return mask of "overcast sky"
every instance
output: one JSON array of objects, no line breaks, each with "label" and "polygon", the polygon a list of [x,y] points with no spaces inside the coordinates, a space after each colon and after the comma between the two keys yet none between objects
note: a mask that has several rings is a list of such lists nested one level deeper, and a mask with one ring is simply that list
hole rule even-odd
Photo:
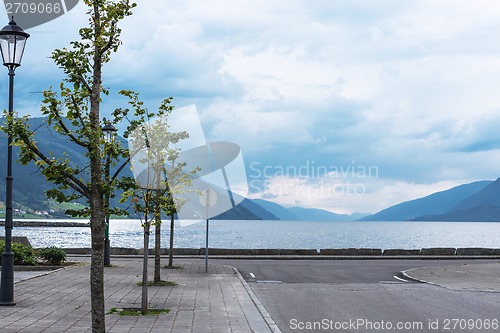
[{"label": "overcast sky", "polygon": [[[500,5],[498,1],[420,0],[416,1],[252,0],[174,0],[140,0],[133,16],[123,21],[123,46],[104,70],[106,86],[111,88],[112,96],[104,100],[103,114],[126,102],[115,93],[122,88],[140,92],[148,107],[154,109],[164,97],[173,96],[176,107],[195,104],[200,112],[207,137],[214,141],[230,141],[240,145],[245,159],[252,198],[265,198],[287,206],[316,207],[339,213],[376,212],[391,205],[475,180],[496,179],[500,174]],[[86,25],[85,6],[81,4],[58,19],[31,29],[22,66],[16,72],[16,109],[23,114],[39,115],[40,94],[33,93],[59,84],[61,73],[48,57],[54,48],[66,46],[77,36],[78,28]],[[0,84],[0,92],[7,97],[7,70]]]}]

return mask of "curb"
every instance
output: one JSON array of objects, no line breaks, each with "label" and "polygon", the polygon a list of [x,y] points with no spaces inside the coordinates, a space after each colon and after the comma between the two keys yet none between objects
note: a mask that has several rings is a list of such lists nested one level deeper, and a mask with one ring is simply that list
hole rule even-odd
[{"label": "curb", "polygon": [[252,300],[252,301],[256,306],[258,310],[261,314],[263,318],[273,333],[282,333],[281,331],[270,315],[247,283],[240,273],[236,268],[231,266],[226,266],[232,268]]},{"label": "curb", "polygon": [[435,283],[421,279],[415,277],[409,274],[409,272],[413,271],[413,270],[429,268],[430,267],[421,267],[419,268],[415,268],[407,270],[401,272],[404,277],[410,280],[414,281],[431,285],[441,287],[443,287]]},{"label": "curb", "polygon": [[58,272],[58,271],[66,269],[65,267],[55,269],[46,271],[37,270],[33,271],[17,271],[20,272],[31,272],[35,273],[38,272],[38,274],[36,274],[27,278],[23,279],[18,280],[20,281],[15,281],[14,284],[15,284],[33,279],[51,274]]},{"label": "curb", "polygon": [[[452,261],[457,260],[492,260],[500,259],[500,255],[480,256],[460,256],[456,255],[450,256],[437,255],[415,256],[417,255],[403,256],[336,256],[324,255],[320,256],[294,255],[293,256],[287,255],[211,255],[210,258],[213,259],[247,260],[448,260]],[[204,259],[206,256],[194,255],[174,255],[174,258],[179,259]],[[142,258],[142,255],[111,255],[111,258]],[[80,258],[89,258],[90,254],[68,254],[68,257]],[[153,254],[148,257],[153,258]],[[161,258],[166,258],[163,254]]]},{"label": "curb", "polygon": [[52,271],[67,267],[69,266],[41,266],[43,265],[38,266],[18,265],[14,265],[14,271],[17,272],[24,272],[28,271],[32,272],[41,271]]}]

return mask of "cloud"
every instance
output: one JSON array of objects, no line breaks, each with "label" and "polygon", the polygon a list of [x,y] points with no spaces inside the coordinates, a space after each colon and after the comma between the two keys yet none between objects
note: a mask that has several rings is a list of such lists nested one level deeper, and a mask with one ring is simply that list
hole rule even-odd
[{"label": "cloud", "polygon": [[[228,0],[200,1],[169,1],[151,0],[139,2],[134,15],[123,21],[123,45],[104,71],[105,83],[112,88],[112,95],[104,100],[103,114],[125,102],[115,94],[121,88],[138,90],[149,108],[155,108],[164,97],[173,96],[176,106],[196,104],[201,113],[205,131],[210,140],[232,141],[240,145],[248,165],[258,161],[262,168],[269,166],[299,167],[310,161],[323,165],[372,165],[378,167],[379,177],[365,182],[367,192],[361,197],[338,196],[334,199],[313,190],[316,179],[303,180],[287,175],[267,177],[268,184],[290,185],[290,190],[279,194],[267,189],[262,195],[291,205],[294,201],[310,207],[317,205],[330,210],[376,211],[405,199],[428,194],[432,191],[472,180],[497,178],[500,167],[498,129],[500,98],[496,88],[500,85],[500,48],[496,32],[500,30],[500,5],[490,0],[475,1],[455,0],[406,2],[402,1],[286,1],[244,0],[237,3]],[[36,112],[38,100],[28,91],[39,91],[59,82],[60,72],[47,57],[53,48],[67,45],[76,35],[78,27],[85,25],[84,6],[80,5],[67,15],[33,30],[16,83],[19,109],[23,112]],[[307,199],[294,194],[301,189],[312,193]],[[0,83],[2,89],[6,90],[7,76]]]},{"label": "cloud", "polygon": [[[271,200],[286,207],[298,206],[308,208],[320,208],[336,213],[350,214],[356,212],[368,212],[375,213],[382,209],[398,203],[418,198],[462,184],[456,181],[443,181],[424,184],[420,184],[401,181],[389,181],[380,179],[370,174],[360,178],[328,175],[321,177],[295,177],[279,176],[267,178],[264,189],[249,194],[251,198]],[[255,184],[250,183],[250,187],[255,189]]]}]

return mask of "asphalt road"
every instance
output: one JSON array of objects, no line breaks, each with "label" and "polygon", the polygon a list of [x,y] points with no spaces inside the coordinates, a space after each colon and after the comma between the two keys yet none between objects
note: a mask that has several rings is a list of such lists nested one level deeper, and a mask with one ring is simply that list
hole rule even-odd
[{"label": "asphalt road", "polygon": [[401,277],[401,271],[407,270],[413,268],[435,266],[468,264],[477,263],[497,262],[500,260],[220,260],[214,259],[209,261],[226,264],[237,268],[245,279],[249,282],[276,281],[280,281],[284,283],[378,283],[381,281],[398,281],[394,276]]},{"label": "asphalt road", "polygon": [[313,260],[307,261],[257,260],[223,260],[224,263],[238,268],[282,332],[479,332],[500,332],[500,293],[454,291],[435,286],[396,279],[400,271],[411,268],[441,265],[487,262],[482,260],[346,260],[329,261]]}]

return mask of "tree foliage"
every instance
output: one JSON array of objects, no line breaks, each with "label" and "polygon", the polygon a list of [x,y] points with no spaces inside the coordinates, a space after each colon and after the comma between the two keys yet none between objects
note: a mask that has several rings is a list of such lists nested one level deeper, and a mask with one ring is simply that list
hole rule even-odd
[{"label": "tree foliage", "polygon": [[[110,91],[102,86],[102,66],[109,62],[112,53],[116,52],[121,44],[120,36],[121,30],[118,26],[119,21],[132,14],[132,8],[137,5],[127,0],[116,1],[94,0],[85,0],[84,3],[88,6],[89,26],[79,29],[80,40],[71,42],[71,48],[56,49],[51,56],[55,63],[66,75],[56,91],[53,87],[43,92],[41,112],[46,119],[44,126],[64,137],[72,144],[84,148],[87,161],[100,162],[93,171],[90,164],[80,165],[72,162],[65,153],[60,154],[50,151],[39,151],[35,135],[38,128],[31,129],[29,124],[30,114],[19,118],[16,113],[12,119],[5,113],[7,122],[3,129],[13,134],[15,145],[20,147],[19,161],[23,164],[34,163],[48,180],[58,186],[48,191],[47,196],[61,202],[69,202],[83,197],[90,201],[87,209],[69,212],[74,215],[89,217],[92,213],[90,198],[97,193],[101,196],[105,193],[111,193],[118,175],[128,161],[128,150],[118,145],[104,145],[100,112],[101,94],[107,95]],[[111,178],[112,184],[105,183],[102,177],[102,162],[105,156],[109,156],[114,163],[121,161],[122,165]],[[96,190],[91,189],[95,186]]]},{"label": "tree foliage", "polygon": [[20,148],[20,160],[22,164],[34,163],[48,180],[57,186],[46,194],[60,202],[66,202],[81,198],[87,201],[88,209],[74,213],[90,217],[92,251],[90,280],[91,298],[92,332],[105,332],[104,291],[104,224],[108,208],[103,202],[104,196],[113,196],[113,188],[119,172],[125,165],[120,166],[109,184],[103,176],[104,157],[109,156],[114,163],[121,159],[127,160],[127,152],[117,144],[104,145],[100,107],[103,95],[109,94],[109,90],[103,86],[102,79],[103,66],[110,61],[112,55],[121,46],[119,22],[132,14],[132,9],[137,5],[127,0],[84,0],[89,20],[88,26],[79,30],[79,40],[71,42],[70,47],[54,50],[51,56],[56,65],[65,73],[65,77],[56,90],[52,88],[44,91],[41,111],[46,120],[42,125],[64,137],[74,145],[84,149],[86,161],[83,165],[72,162],[65,153],[59,154],[49,151],[43,151],[38,148],[35,134],[38,128],[31,129],[28,121],[29,117],[8,116],[3,130],[10,133],[13,137],[15,145]]}]

